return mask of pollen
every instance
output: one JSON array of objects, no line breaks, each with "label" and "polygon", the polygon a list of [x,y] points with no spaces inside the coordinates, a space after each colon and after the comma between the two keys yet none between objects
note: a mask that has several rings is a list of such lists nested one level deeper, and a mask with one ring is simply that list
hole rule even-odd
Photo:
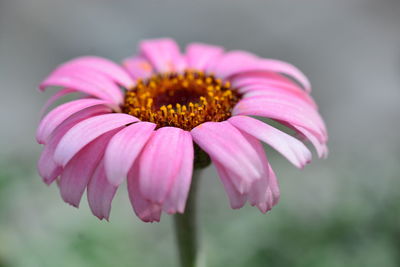
[{"label": "pollen", "polygon": [[228,119],[234,106],[240,100],[240,95],[231,86],[229,82],[224,82],[212,75],[206,74],[200,71],[192,70],[188,70],[181,74],[175,73],[167,73],[157,74],[145,80],[139,80],[134,88],[126,91],[124,103],[122,107],[123,112],[134,116],[143,121],[148,121],[157,124],[157,128],[168,126],[177,127],[186,130],[190,130],[203,123],[209,121],[219,122]]}]

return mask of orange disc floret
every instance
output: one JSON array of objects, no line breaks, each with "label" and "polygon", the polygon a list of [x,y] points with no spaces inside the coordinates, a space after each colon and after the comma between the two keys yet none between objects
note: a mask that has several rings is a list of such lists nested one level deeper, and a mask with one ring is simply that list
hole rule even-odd
[{"label": "orange disc floret", "polygon": [[240,98],[240,96],[236,91],[232,89],[229,82],[223,83],[220,79],[216,78],[212,75],[207,75],[200,71],[192,70],[188,70],[181,74],[173,73],[159,74],[155,75],[144,81],[140,79],[134,88],[126,92],[125,99],[122,109],[125,113],[132,115],[143,121],[148,121],[157,124],[158,128],[168,126],[177,127],[186,130],[190,130],[203,123],[209,121],[223,121],[231,117],[231,111]]}]

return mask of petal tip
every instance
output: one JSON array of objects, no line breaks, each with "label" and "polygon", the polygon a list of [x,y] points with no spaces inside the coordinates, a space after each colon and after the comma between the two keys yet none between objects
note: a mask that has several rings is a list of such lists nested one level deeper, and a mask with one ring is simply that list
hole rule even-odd
[{"label": "petal tip", "polygon": [[72,201],[67,200],[63,199],[64,201],[65,202],[71,206],[75,208],[79,209],[79,203],[75,203]]}]

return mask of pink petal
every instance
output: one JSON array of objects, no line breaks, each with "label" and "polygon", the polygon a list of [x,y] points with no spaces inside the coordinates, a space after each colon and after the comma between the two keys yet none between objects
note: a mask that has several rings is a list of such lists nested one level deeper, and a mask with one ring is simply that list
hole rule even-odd
[{"label": "pink petal", "polygon": [[91,209],[93,214],[99,218],[100,220],[104,218],[108,221],[111,208],[111,203],[113,199],[117,189],[117,187],[109,183],[106,177],[106,173],[104,167],[104,161],[102,160],[99,164],[96,170],[91,178],[87,188],[87,194],[89,205]]},{"label": "pink petal", "polygon": [[108,95],[109,99],[114,103],[122,104],[123,95],[119,86],[111,79],[106,75],[90,68],[86,66],[75,65],[67,64],[59,67],[50,74],[50,77],[61,77],[78,80],[94,87],[98,90],[104,92]]},{"label": "pink petal", "polygon": [[322,158],[326,158],[328,155],[328,148],[325,140],[320,140],[320,138],[309,131],[303,127],[298,126],[294,126],[292,127],[306,137],[306,139],[310,141],[312,143],[316,150],[319,157]]},{"label": "pink petal", "polygon": [[233,116],[240,115],[247,115],[260,116],[283,121],[300,126],[304,127],[318,135],[322,136],[326,133],[322,120],[316,111],[297,106],[284,99],[271,99],[263,97],[251,97],[242,99],[234,108],[232,112]]},{"label": "pink petal", "polygon": [[295,83],[291,80],[278,73],[270,72],[245,72],[247,73],[237,75],[231,78],[231,82],[233,87],[238,89],[239,93],[245,93],[251,91],[255,89],[262,89],[271,91],[274,90],[278,90],[283,91],[300,96],[309,102],[313,106],[316,108],[317,106],[314,101],[309,95],[309,94],[302,89],[299,85]]},{"label": "pink petal", "polygon": [[140,44],[140,54],[145,56],[152,64],[158,72],[162,73],[169,72],[182,72],[186,66],[185,58],[181,55],[179,47],[174,40],[167,38],[157,39],[142,41]]},{"label": "pink petal", "polygon": [[244,132],[242,132],[245,137],[253,147],[257,153],[263,164],[263,177],[253,183],[251,188],[248,194],[248,198],[252,206],[256,206],[264,213],[266,213],[269,200],[268,191],[270,180],[270,176],[269,163],[264,149],[260,141],[248,134]]},{"label": "pink petal", "polygon": [[140,190],[139,181],[139,172],[138,163],[135,163],[128,175],[128,187],[129,197],[133,208],[136,214],[142,221],[147,222],[155,222],[153,221],[159,222],[160,220],[162,210],[160,205],[152,202],[146,199],[142,194]]},{"label": "pink petal", "polygon": [[73,156],[77,153],[86,145],[101,135],[116,128],[138,121],[138,119],[132,116],[127,114],[114,113],[112,114],[107,114],[94,117],[83,121],[77,124],[68,131],[63,137],[57,147],[55,152],[54,157],[55,162],[62,166],[64,166],[70,161]]},{"label": "pink petal", "polygon": [[254,87],[252,88],[242,95],[242,98],[260,97],[265,98],[277,98],[286,99],[286,100],[290,98],[293,99],[292,104],[294,104],[299,103],[299,104],[307,109],[311,109],[315,111],[319,110],[316,104],[309,95],[302,95],[292,91],[286,91],[285,89],[279,88],[272,88]]},{"label": "pink petal", "polygon": [[183,141],[185,137],[185,132],[181,129],[173,127],[164,127],[155,131],[153,135],[144,148],[139,159],[139,178],[140,190],[144,197],[150,201],[160,204],[164,202],[171,190],[173,184],[176,179],[182,165],[182,161],[184,153]]},{"label": "pink petal", "polygon": [[155,124],[147,122],[139,122],[128,126],[115,135],[111,140],[106,150],[104,159],[108,182],[116,186],[120,185],[127,176],[134,162],[151,136],[156,126]]},{"label": "pink petal", "polygon": [[244,94],[245,97],[260,96],[268,97],[272,96],[276,97],[281,95],[294,97],[296,99],[303,102],[308,105],[313,109],[317,110],[318,108],[315,102],[309,94],[303,90],[295,86],[279,85],[264,84],[256,84],[252,85],[244,86],[237,89],[239,93]]},{"label": "pink petal", "polygon": [[219,59],[219,63],[209,70],[210,72],[214,72],[217,76],[224,79],[230,77],[237,75],[242,75],[247,73],[256,72],[262,73],[267,72],[272,72],[284,74],[294,78],[307,90],[305,91],[311,91],[311,86],[309,81],[305,75],[298,69],[292,65],[288,63],[281,61],[270,59],[259,58],[252,54],[246,52],[242,52],[231,52]]},{"label": "pink petal", "polygon": [[43,179],[45,183],[49,184],[53,182],[55,178],[61,174],[62,168],[57,165],[54,161],[54,153],[57,146],[62,137],[76,124],[81,121],[94,116],[107,113],[108,113],[110,108],[100,105],[87,108],[74,114],[67,119],[56,128],[50,136],[47,143],[44,147],[43,151],[38,162],[38,170],[40,175]]},{"label": "pink petal", "polygon": [[208,65],[221,55],[223,54],[224,50],[222,47],[205,44],[197,43],[193,43],[188,45],[186,49],[186,59],[188,63],[188,68],[202,71],[205,70]]},{"label": "pink petal", "polygon": [[288,63],[281,61],[270,59],[259,58],[256,56],[247,52],[239,51],[231,51],[233,52],[226,53],[223,57],[219,58],[218,63],[210,67],[208,71],[216,74],[216,76],[224,79],[232,76],[239,75],[252,72],[272,72],[281,73],[292,77],[301,83],[304,88],[308,91],[311,91],[311,86],[309,81],[305,75],[298,69],[292,65]]},{"label": "pink petal", "polygon": [[[235,174],[226,169],[217,161],[213,161],[213,162],[217,169],[219,175],[227,193],[229,198],[230,202],[232,208],[237,209],[243,207],[247,199],[250,201],[251,205],[256,206],[264,213],[269,210],[272,205],[273,198],[271,193],[270,184],[270,178],[275,179],[272,183],[272,186],[276,185],[276,177],[271,177],[274,175],[271,171],[270,166],[266,157],[263,147],[259,141],[244,132],[243,134],[246,139],[256,151],[263,164],[263,173],[262,178],[254,181],[251,185],[249,192],[245,193],[240,193],[236,188],[233,183]],[[275,191],[276,187],[274,187]]]},{"label": "pink petal", "polygon": [[218,77],[223,79],[227,78],[232,75],[237,74],[242,72],[242,69],[249,65],[252,66],[257,58],[254,54],[244,51],[231,51],[226,53],[222,56],[218,58],[218,60],[211,64],[207,67],[207,72],[213,73]]},{"label": "pink petal", "polygon": [[266,178],[260,179],[258,180],[253,183],[251,188],[248,194],[248,199],[251,205],[254,206],[258,207],[258,208],[261,212],[265,213],[269,210],[268,207],[269,200],[268,189],[269,178],[267,173]]},{"label": "pink petal", "polygon": [[282,61],[270,59],[261,59],[259,65],[258,64],[258,69],[272,71],[284,74],[294,78],[295,79],[309,92],[311,91],[311,85],[307,77],[297,68],[291,64]]},{"label": "pink petal", "polygon": [[132,88],[135,83],[129,75],[122,67],[111,61],[107,59],[99,57],[93,56],[86,56],[82,57],[69,61],[62,66],[84,66],[94,70],[107,76],[114,81],[118,83],[126,88]]},{"label": "pink petal", "polygon": [[[107,101],[114,102],[114,98],[108,93],[104,89],[104,87],[100,87],[92,81],[87,81],[87,77],[83,77],[77,73],[73,75],[66,76],[65,74],[51,73],[39,86],[40,91],[44,91],[47,87],[54,86],[64,87],[72,89]],[[115,104],[119,104],[116,101]]]},{"label": "pink petal", "polygon": [[91,142],[80,151],[69,161],[67,163],[61,175],[60,184],[59,183],[61,195],[64,201],[76,207],[78,207],[84,191],[89,181],[103,156],[106,146],[111,138],[119,129],[115,129],[102,135]]},{"label": "pink petal", "polygon": [[37,130],[36,137],[38,143],[42,144],[46,143],[46,141],[55,128],[58,126],[69,117],[75,113],[82,110],[92,106],[103,105],[108,103],[104,100],[94,99],[78,99],[80,100],[71,101],[61,105],[57,107],[47,114],[41,121],[39,125]]},{"label": "pink petal", "polygon": [[123,65],[127,70],[134,78],[141,79],[146,79],[150,77],[154,74],[153,66],[147,60],[142,57],[135,57],[133,58],[129,58],[123,61]]},{"label": "pink petal", "polygon": [[272,206],[270,207],[277,205],[280,199],[280,193],[279,184],[276,176],[270,164],[269,167],[269,187],[267,193],[272,200]]},{"label": "pink petal", "polygon": [[53,95],[53,96],[48,99],[42,108],[40,112],[41,116],[42,115],[46,112],[48,108],[61,98],[66,95],[71,93],[75,92],[75,90],[66,88],[67,89],[64,89],[60,90]]},{"label": "pink petal", "polygon": [[269,176],[269,186],[266,191],[266,201],[262,203],[257,204],[258,209],[263,213],[265,213],[271,210],[274,206],[278,204],[280,197],[280,193],[278,181],[277,182],[276,176],[272,169],[270,165],[269,166],[270,173]]},{"label": "pink petal", "polygon": [[234,173],[238,179],[232,181],[240,193],[244,193],[248,191],[252,183],[256,180],[261,178],[263,170],[262,163],[258,157],[256,152],[240,132],[228,122],[207,122],[198,126],[191,131],[194,141],[215,161],[219,162],[228,171]]},{"label": "pink petal", "polygon": [[178,212],[183,213],[185,209],[186,203],[188,196],[192,179],[194,154],[192,137],[191,137],[190,133],[185,131],[183,134],[182,146],[179,148],[183,150],[182,163],[179,171],[172,186],[171,190],[167,198],[164,203],[163,208],[165,211],[171,214]]},{"label": "pink petal", "polygon": [[326,133],[325,125],[323,120],[316,109],[303,99],[293,95],[282,92],[274,91],[276,92],[270,91],[272,92],[265,92],[256,96],[248,96],[248,94],[245,94],[242,99],[243,100],[251,102],[255,100],[261,102],[267,103],[280,104],[285,106],[294,108],[303,114],[307,115],[314,123],[318,126],[322,133]]},{"label": "pink petal", "polygon": [[244,116],[234,116],[229,119],[230,124],[231,123],[240,130],[268,144],[279,152],[284,156],[292,163],[296,166],[300,168],[311,161],[311,153],[304,144],[295,138],[271,126],[256,119],[250,117]]},{"label": "pink petal", "polygon": [[238,88],[247,86],[265,84],[273,86],[293,86],[297,89],[303,91],[295,82],[288,78],[278,73],[272,72],[260,72],[254,71],[256,72],[247,72],[235,75],[236,76],[231,77],[231,82],[233,87]]},{"label": "pink petal", "polygon": [[237,178],[234,178],[235,174],[231,173],[228,172],[224,167],[224,166],[216,161],[212,161],[215,166],[217,170],[219,176],[227,194],[230,202],[231,208],[235,209],[239,209],[243,207],[245,204],[247,200],[247,195],[245,194],[240,193],[236,188],[232,182],[233,180],[237,180]]}]

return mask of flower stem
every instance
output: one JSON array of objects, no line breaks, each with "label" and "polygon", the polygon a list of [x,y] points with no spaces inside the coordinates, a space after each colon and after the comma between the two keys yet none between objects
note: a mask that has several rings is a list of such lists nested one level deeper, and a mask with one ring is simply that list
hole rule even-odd
[{"label": "flower stem", "polygon": [[198,244],[196,224],[196,195],[199,177],[202,169],[198,168],[194,170],[193,175],[191,187],[188,199],[186,204],[186,208],[184,214],[177,214],[174,216],[175,222],[175,230],[180,259],[181,265],[183,267],[195,267],[198,254]]}]

